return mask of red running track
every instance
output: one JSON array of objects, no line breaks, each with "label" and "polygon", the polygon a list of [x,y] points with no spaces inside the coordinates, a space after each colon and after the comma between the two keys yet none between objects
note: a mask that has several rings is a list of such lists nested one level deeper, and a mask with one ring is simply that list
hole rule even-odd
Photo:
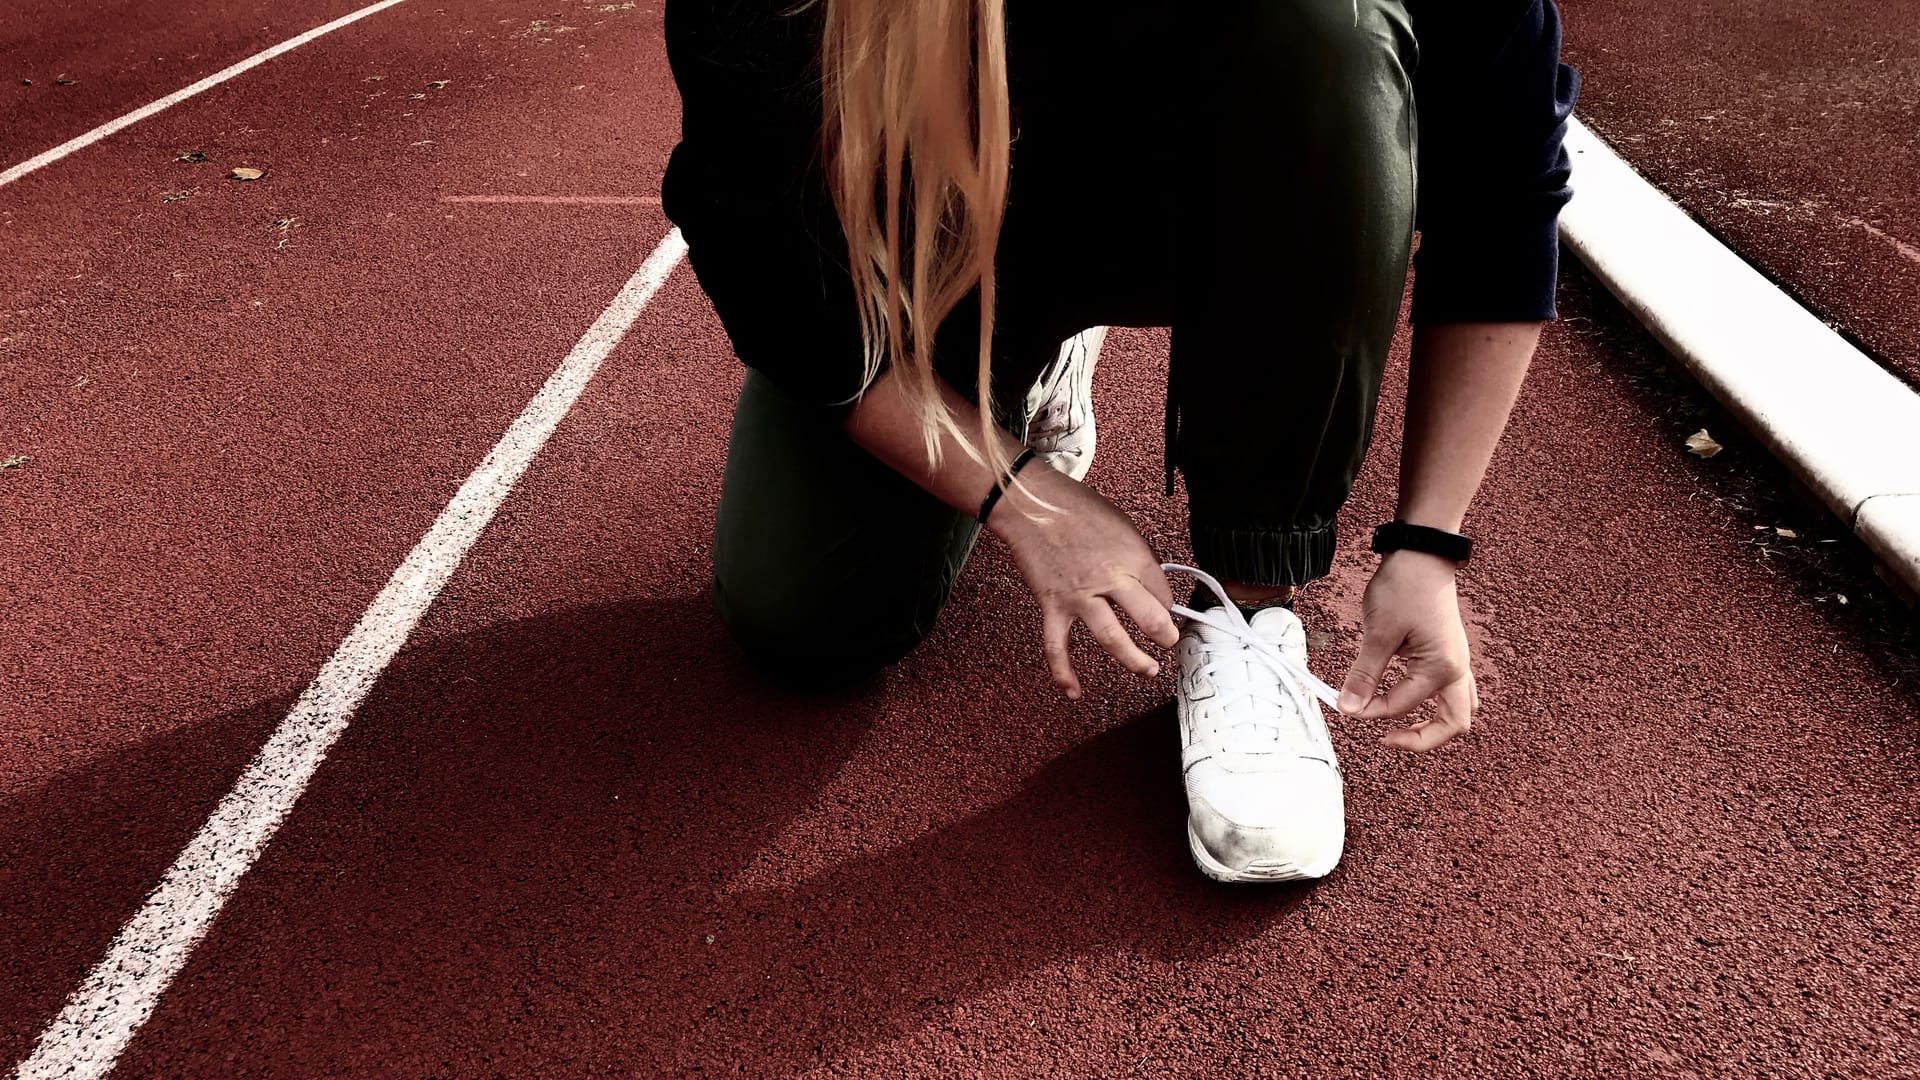
[{"label": "red running track", "polygon": [[1920,389],[1920,186],[1920,5],[1849,0],[1750,4],[1667,3],[1660,0],[1565,0],[1568,57],[1586,76],[1580,115],[1627,159],[1715,233],[1915,387]]},{"label": "red running track", "polygon": [[136,0],[9,0],[7,20],[0,24],[0,163],[4,169],[276,44],[365,6],[373,0],[301,0],[292,4],[265,0],[230,0],[209,4],[157,4]]},{"label": "red running track", "polygon": [[[123,1075],[561,1075],[712,1071],[1037,1075],[1080,1074],[1895,1074],[1916,1039],[1912,899],[1920,645],[1823,518],[1771,493],[1779,474],[1739,439],[1710,463],[1684,456],[1679,439],[1716,415],[1665,385],[1645,343],[1577,270],[1473,523],[1485,550],[1464,584],[1482,672],[1485,724],[1455,750],[1419,760],[1385,753],[1363,727],[1342,728],[1353,824],[1347,863],[1319,887],[1216,888],[1187,864],[1167,683],[1138,684],[1091,656],[1101,692],[1070,706],[1046,689],[1033,615],[1001,550],[984,547],[935,637],[875,687],[833,698],[785,699],[748,676],[705,604],[706,540],[737,367],[684,269],[640,319],[392,668],[121,1063]],[[551,11],[505,3],[446,12],[403,4],[0,193],[27,246],[8,272],[4,370],[28,423],[3,429],[35,462],[0,475],[11,638],[33,646],[7,655],[0,825],[0,1042],[19,1057],[458,483],[665,228],[649,208],[439,204],[445,194],[649,193],[673,130],[655,13],[636,8],[595,29],[525,37]],[[1099,384],[1104,454],[1093,475],[1169,558],[1182,554],[1180,505],[1157,494],[1161,334],[1114,335]],[[159,204],[173,146],[241,128],[270,179]],[[1302,605],[1327,675],[1351,654],[1368,557],[1350,541],[1335,576]],[[1389,505],[1399,367],[1350,522],[1374,520]],[[447,96],[407,105],[364,97],[366,73],[451,81]]]},{"label": "red running track", "polygon": [[[647,207],[526,216],[523,208],[441,203],[442,197],[508,191],[652,192],[677,120],[652,15],[586,9],[564,35],[531,32],[552,19],[551,5],[496,3],[463,12],[410,2],[342,30],[0,190],[11,258],[0,272],[0,458],[27,455],[30,464],[0,474],[1,592],[8,638],[32,647],[0,651],[0,920],[15,929],[0,947],[0,1041],[16,1055],[149,888],[458,485],[658,239],[665,224]],[[142,769],[123,760],[179,736],[193,739],[190,759]],[[110,809],[111,835],[75,842],[85,807]],[[268,169],[266,180],[244,185],[220,177],[242,162]],[[178,147],[205,149],[208,164],[177,164]]]}]

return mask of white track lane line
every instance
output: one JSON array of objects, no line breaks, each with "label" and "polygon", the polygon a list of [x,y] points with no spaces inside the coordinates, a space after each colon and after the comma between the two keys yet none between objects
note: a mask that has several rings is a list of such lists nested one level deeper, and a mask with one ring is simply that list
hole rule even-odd
[{"label": "white track lane line", "polygon": [[317,675],[264,746],[75,992],[15,1073],[22,1080],[98,1078],[106,1074],[154,1008],[241,879],[265,848],[374,684],[595,373],[682,258],[687,248],[677,228],[669,233],[580,340],[459,490]]},{"label": "white track lane line", "polygon": [[174,93],[110,121],[0,173],[1,187],[170,107],[326,34],[400,3],[405,0],[381,0],[249,57]]}]

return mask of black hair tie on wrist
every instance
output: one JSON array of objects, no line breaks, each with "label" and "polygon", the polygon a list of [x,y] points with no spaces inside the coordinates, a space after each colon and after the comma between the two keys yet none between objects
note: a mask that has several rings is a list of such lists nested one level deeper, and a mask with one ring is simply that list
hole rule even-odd
[{"label": "black hair tie on wrist", "polygon": [[1019,472],[1037,456],[1037,451],[1030,447],[1013,459],[999,481],[993,487],[983,501],[976,517],[980,524],[985,525],[992,510]]}]

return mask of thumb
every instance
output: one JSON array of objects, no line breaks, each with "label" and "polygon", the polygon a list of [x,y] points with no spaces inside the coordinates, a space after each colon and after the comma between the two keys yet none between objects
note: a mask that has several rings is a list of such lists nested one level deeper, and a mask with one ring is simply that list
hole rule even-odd
[{"label": "thumb", "polygon": [[1345,680],[1339,696],[1339,710],[1350,715],[1360,712],[1374,696],[1380,681],[1397,650],[1400,641],[1369,626],[1364,632],[1360,650]]}]

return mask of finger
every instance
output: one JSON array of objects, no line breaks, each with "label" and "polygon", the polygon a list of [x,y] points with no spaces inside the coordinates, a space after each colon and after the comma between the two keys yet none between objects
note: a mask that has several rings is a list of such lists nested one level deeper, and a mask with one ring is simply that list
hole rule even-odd
[{"label": "finger", "polygon": [[1379,683],[1393,657],[1404,640],[1403,635],[1386,633],[1370,626],[1365,629],[1359,652],[1345,680],[1339,699],[1339,710],[1349,715],[1361,715],[1373,699]]},{"label": "finger", "polygon": [[1470,675],[1441,688],[1437,699],[1435,715],[1431,718],[1388,733],[1382,741],[1392,748],[1416,752],[1426,752],[1437,748],[1469,730],[1472,724],[1474,686]]},{"label": "finger", "polygon": [[1384,719],[1402,717],[1415,710],[1443,687],[1459,679],[1460,674],[1434,662],[1409,663],[1406,675],[1391,687],[1384,696],[1371,699],[1354,716],[1365,719]]},{"label": "finger", "polygon": [[1173,648],[1178,642],[1178,631],[1169,609],[1171,601],[1163,602],[1144,583],[1129,581],[1114,589],[1107,598],[1119,606],[1135,623],[1146,637],[1165,648]]},{"label": "finger", "polygon": [[1070,660],[1068,648],[1072,619],[1066,612],[1050,608],[1043,615],[1043,650],[1054,684],[1062,690],[1070,700],[1078,700],[1081,694],[1081,686]]},{"label": "finger", "polygon": [[1087,603],[1080,617],[1099,644],[1128,670],[1146,677],[1158,676],[1160,665],[1141,649],[1127,632],[1105,600],[1095,598]]},{"label": "finger", "polygon": [[1173,595],[1171,587],[1158,563],[1150,561],[1136,573],[1136,579],[1158,603],[1162,609],[1170,608],[1173,602]]}]

